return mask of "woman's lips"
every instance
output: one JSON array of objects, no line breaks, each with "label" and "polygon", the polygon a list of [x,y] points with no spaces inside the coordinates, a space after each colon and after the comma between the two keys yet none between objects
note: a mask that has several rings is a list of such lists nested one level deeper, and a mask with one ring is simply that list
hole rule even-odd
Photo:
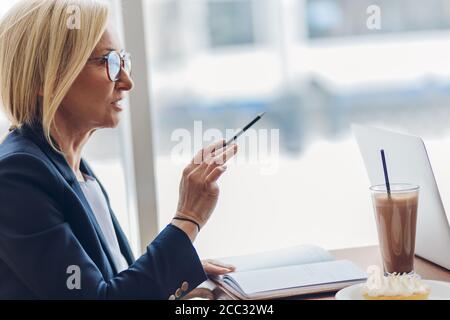
[{"label": "woman's lips", "polygon": [[119,110],[120,111],[124,110],[123,109],[122,102],[120,101],[115,101],[117,102],[113,102],[112,104],[114,108]]}]

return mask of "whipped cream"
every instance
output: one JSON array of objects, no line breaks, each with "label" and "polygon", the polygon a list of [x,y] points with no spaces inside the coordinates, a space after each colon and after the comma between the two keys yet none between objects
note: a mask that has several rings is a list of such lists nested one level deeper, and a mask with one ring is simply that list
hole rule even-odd
[{"label": "whipped cream", "polygon": [[374,273],[370,276],[363,288],[363,293],[373,297],[380,296],[410,296],[416,294],[425,294],[429,292],[429,288],[422,282],[420,276],[416,274],[411,275],[405,274],[395,274],[386,276]]}]

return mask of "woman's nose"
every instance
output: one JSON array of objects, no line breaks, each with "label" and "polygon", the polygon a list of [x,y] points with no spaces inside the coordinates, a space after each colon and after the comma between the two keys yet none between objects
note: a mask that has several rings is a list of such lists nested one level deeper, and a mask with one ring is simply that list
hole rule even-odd
[{"label": "woman's nose", "polygon": [[125,68],[122,68],[120,73],[119,78],[116,83],[117,89],[118,89],[126,91],[130,91],[134,87],[134,83],[131,77],[128,73],[128,72],[123,69]]}]

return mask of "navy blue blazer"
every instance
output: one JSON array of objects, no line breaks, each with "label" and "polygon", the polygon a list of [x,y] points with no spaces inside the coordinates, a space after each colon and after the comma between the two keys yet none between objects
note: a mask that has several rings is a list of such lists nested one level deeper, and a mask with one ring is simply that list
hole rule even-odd
[{"label": "navy blue blazer", "polygon": [[[192,289],[207,279],[194,247],[186,234],[175,226],[168,225],[147,248],[145,253],[135,261],[127,240],[109,204],[107,193],[102,189],[108,203],[121,251],[130,266],[127,270],[117,273],[103,234],[73,172],[64,157],[52,149],[43,136],[42,127],[25,125],[18,129],[12,131],[0,146],[0,299],[167,299],[182,287]],[[68,279],[76,274],[71,266],[79,267],[80,288],[73,288],[74,278]],[[81,172],[96,177],[84,159],[81,163]]]}]

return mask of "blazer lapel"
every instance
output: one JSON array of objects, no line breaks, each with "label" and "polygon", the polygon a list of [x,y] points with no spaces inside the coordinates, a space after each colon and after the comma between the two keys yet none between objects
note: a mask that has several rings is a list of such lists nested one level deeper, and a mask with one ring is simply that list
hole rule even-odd
[{"label": "blazer lapel", "polygon": [[94,227],[102,247],[108,259],[110,265],[115,275],[118,272],[112,259],[112,255],[107,244],[106,240],[94,214],[72,170],[64,157],[53,149],[48,143],[44,137],[42,129],[39,125],[31,126],[23,125],[20,129],[24,134],[36,143],[52,162],[71,187],[78,197],[89,218],[90,221]]},{"label": "blazer lapel", "polygon": [[114,271],[114,274],[116,274],[117,270],[112,258],[112,255],[109,249],[109,247],[101,229],[93,212],[76,178],[74,182],[71,186],[81,201],[85,210],[88,214],[91,221],[94,226],[97,233],[103,249],[107,256],[111,266]]},{"label": "blazer lapel", "polygon": [[111,207],[109,197],[106,191],[103,186],[94,173],[88,164],[82,158],[81,163],[81,170],[96,179],[99,185],[106,200],[113,224],[118,241],[121,252],[124,256],[128,264],[130,265],[135,262],[135,259],[132,251],[129,245],[129,243]]}]

